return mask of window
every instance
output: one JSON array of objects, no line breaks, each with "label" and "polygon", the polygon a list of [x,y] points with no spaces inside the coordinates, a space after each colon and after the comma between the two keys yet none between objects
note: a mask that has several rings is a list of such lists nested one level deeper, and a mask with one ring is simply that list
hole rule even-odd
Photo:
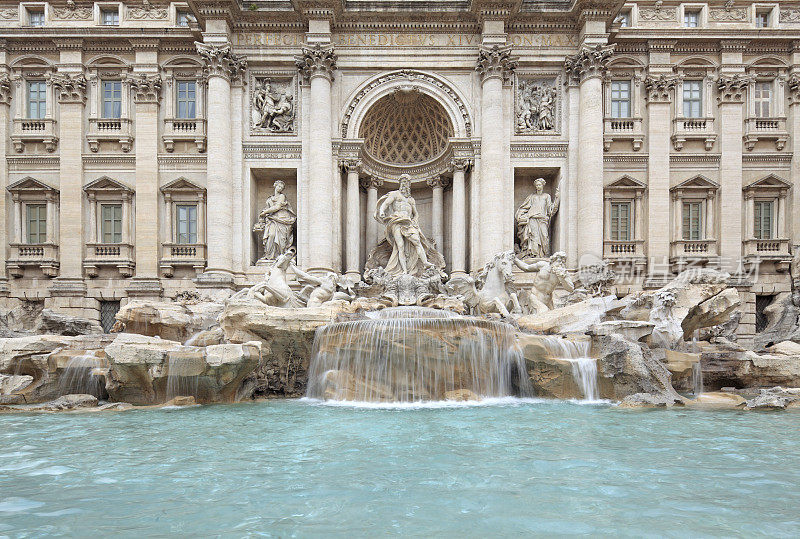
[{"label": "window", "polygon": [[177,118],[184,119],[192,119],[196,118],[196,81],[177,81]]},{"label": "window", "polygon": [[102,243],[110,244],[111,243],[122,243],[122,204],[101,204],[101,233]]},{"label": "window", "polygon": [[27,115],[29,119],[40,119],[45,118],[46,112],[46,83],[43,81],[28,81],[28,103]]},{"label": "window", "polygon": [[119,25],[119,12],[117,8],[103,8],[100,12],[100,16],[101,24],[104,25],[115,26]]},{"label": "window", "polygon": [[702,81],[684,81],[683,86],[683,113],[685,118],[700,118],[702,115]]},{"label": "window", "polygon": [[184,11],[178,10],[176,14],[176,20],[177,26],[182,27],[188,27],[190,22],[194,20],[192,16],[188,12]]},{"label": "window", "polygon": [[754,90],[755,116],[761,118],[766,118],[771,116],[771,106],[772,82],[756,82]]},{"label": "window", "polygon": [[755,26],[758,28],[765,28],[769,27],[769,23],[770,15],[769,11],[758,11],[755,16]]},{"label": "window", "polygon": [[120,309],[120,301],[100,301],[100,323],[105,333],[110,333],[116,322],[116,315]]},{"label": "window", "polygon": [[197,205],[177,205],[177,244],[193,244],[197,243]]},{"label": "window", "polygon": [[611,202],[611,228],[610,232],[612,241],[629,241],[631,236],[630,224],[631,210],[631,202]]},{"label": "window", "polygon": [[46,204],[26,204],[27,220],[27,238],[29,244],[38,244],[46,242],[46,231],[47,227],[46,214]]},{"label": "window", "polygon": [[631,82],[626,80],[624,81],[612,81],[611,86],[611,116],[614,118],[627,118],[631,116]]},{"label": "window", "polygon": [[703,239],[703,235],[702,228],[703,224],[702,209],[702,202],[684,202],[682,213],[682,236],[684,240],[699,240]]},{"label": "window", "polygon": [[684,27],[691,28],[695,28],[699,27],[700,16],[700,12],[696,10],[690,11],[684,11]]},{"label": "window", "polygon": [[121,118],[122,106],[122,85],[121,81],[104,81],[102,84],[102,118]]},{"label": "window", "polygon": [[754,208],[754,233],[755,239],[773,239],[773,201],[755,201]]},{"label": "window", "polygon": [[619,14],[615,20],[615,22],[619,24],[620,28],[626,28],[630,26],[631,18],[630,11],[624,11]]},{"label": "window", "polygon": [[43,27],[45,23],[45,15],[44,10],[40,9],[30,9],[27,11],[28,17],[28,25],[34,27]]}]

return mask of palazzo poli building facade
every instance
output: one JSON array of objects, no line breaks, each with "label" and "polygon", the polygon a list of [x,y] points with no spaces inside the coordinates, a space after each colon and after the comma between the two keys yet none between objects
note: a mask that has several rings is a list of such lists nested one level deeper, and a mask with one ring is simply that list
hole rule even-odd
[{"label": "palazzo poli building facade", "polygon": [[0,6],[0,139],[2,146],[0,214],[0,292],[8,305],[33,300],[65,313],[92,318],[134,297],[169,298],[186,289],[233,290],[260,280],[264,272],[261,211],[279,179],[286,199],[283,241],[297,250],[297,266],[309,272],[331,270],[357,278],[382,231],[373,217],[377,200],[409,173],[423,230],[445,256],[447,273],[458,275],[480,268],[498,251],[520,248],[515,213],[542,177],[553,203],[548,252],[565,251],[569,269],[604,258],[614,263],[619,293],[661,285],[684,268],[700,265],[728,270],[746,302],[739,332],[753,334],[758,300],[792,289],[789,264],[800,234],[800,100],[800,5],[793,2],[635,2],[566,0],[462,1],[301,0],[153,2],[3,2]]}]

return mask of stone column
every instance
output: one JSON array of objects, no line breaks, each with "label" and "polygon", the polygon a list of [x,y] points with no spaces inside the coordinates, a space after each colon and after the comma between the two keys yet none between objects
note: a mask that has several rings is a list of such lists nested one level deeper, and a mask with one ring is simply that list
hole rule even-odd
[{"label": "stone column", "polygon": [[600,202],[603,198],[603,76],[614,47],[598,45],[594,47],[584,46],[579,53],[566,59],[565,66],[568,76],[579,81],[578,148],[577,182],[579,186],[577,194],[577,259],[579,264],[585,263],[602,258],[603,250],[603,207]]},{"label": "stone column", "polygon": [[427,179],[427,183],[432,189],[432,208],[431,212],[432,218],[432,238],[435,242],[436,248],[440,253],[444,252],[443,248],[444,228],[444,208],[443,191],[446,184],[446,179],[441,177]]},{"label": "stone column", "polygon": [[361,168],[361,161],[357,159],[342,160],[341,165],[347,175],[346,190],[346,202],[347,210],[346,217],[345,240],[346,276],[353,282],[360,280],[360,221],[361,217],[359,175]]},{"label": "stone column", "polygon": [[[791,250],[795,253],[795,246],[800,246],[800,186],[800,150],[800,73],[794,73],[788,78],[787,88],[790,101],[789,128],[791,135],[789,142],[792,157],[791,162],[791,181],[794,186],[792,190],[790,207],[791,209],[791,217],[788,221],[789,230],[788,237],[792,239]],[[800,61],[800,43],[794,54]]]},{"label": "stone column", "polygon": [[362,181],[362,186],[367,190],[366,227],[366,256],[368,256],[377,245],[378,231],[378,223],[374,218],[374,214],[376,210],[378,197],[377,194],[377,189],[384,184],[382,180],[374,176],[368,179]]},{"label": "stone column", "polygon": [[718,80],[719,126],[720,156],[720,213],[726,221],[720,232],[720,252],[722,268],[732,274],[739,270],[742,257],[742,148],[743,126],[743,107],[745,91],[750,82],[748,77],[737,75],[729,76],[721,75]]},{"label": "stone column", "polygon": [[466,240],[468,232],[466,220],[467,211],[466,198],[466,187],[465,174],[471,163],[470,159],[453,159],[452,164],[453,175],[452,196],[451,221],[451,276],[462,276],[466,274]]},{"label": "stone column", "polygon": [[[0,166],[0,209],[0,297],[8,294],[6,264],[9,239],[7,234],[8,218],[8,202],[9,196],[6,190],[8,183],[8,168],[6,159],[2,159]],[[5,156],[7,151],[8,129],[10,122],[10,108],[12,84],[8,73],[0,73],[0,155]]]},{"label": "stone column", "polygon": [[133,76],[131,84],[134,93],[135,113],[135,147],[136,193],[135,222],[135,277],[128,290],[129,294],[156,298],[161,295],[162,289],[158,275],[160,247],[159,242],[159,189],[158,166],[158,120],[159,100],[162,83],[161,77],[156,73],[142,74]]},{"label": "stone column", "polygon": [[[647,256],[652,268],[667,267],[670,253],[670,206],[667,202],[670,198],[670,157],[671,99],[677,83],[677,78],[662,75],[658,77],[648,77],[645,82],[648,118],[648,213]],[[680,221],[680,215],[676,214],[674,218]],[[662,283],[653,283],[654,287]]]},{"label": "stone column", "polygon": [[307,158],[309,160],[308,213],[305,217],[309,220],[307,227],[309,247],[309,269],[319,271],[333,271],[336,265],[334,261],[336,220],[336,213],[333,202],[338,183],[333,176],[332,169],[333,156],[331,126],[332,118],[331,89],[337,58],[331,45],[322,46],[318,44],[313,47],[303,47],[301,56],[296,59],[296,65],[301,75],[309,84],[310,100],[313,107],[308,127],[309,135]]},{"label": "stone column", "polygon": [[84,244],[83,188],[83,164],[82,160],[83,138],[83,111],[86,100],[86,80],[81,72],[60,72],[53,75],[50,79],[60,105],[60,112],[58,120],[60,153],[60,177],[59,182],[60,196],[59,244],[60,269],[58,283],[53,285],[56,289],[71,289],[71,292],[64,290],[65,295],[83,295],[85,285],[82,280],[82,263]]},{"label": "stone column", "polygon": [[509,212],[504,202],[506,198],[505,171],[508,165],[504,158],[503,83],[510,78],[518,62],[511,58],[510,47],[495,46],[480,49],[476,68],[482,80],[481,117],[481,178],[478,186],[480,206],[478,215],[472,217],[478,219],[480,230],[480,264],[486,264],[496,252],[513,249],[514,235],[503,234],[509,220],[513,220],[513,207]]},{"label": "stone column", "polygon": [[12,196],[14,207],[14,228],[13,241],[18,244],[22,243],[23,231],[23,219],[22,204],[18,194],[14,193]]},{"label": "stone column", "polygon": [[[89,243],[98,243],[98,231],[100,224],[98,220],[97,203],[96,196],[93,191],[87,194],[87,198],[89,202],[90,216],[89,225],[90,223],[90,234]],[[49,231],[50,219],[49,205],[48,208],[48,229]]]},{"label": "stone column", "polygon": [[216,44],[196,43],[198,52],[205,62],[208,78],[207,123],[209,130],[207,153],[207,187],[208,203],[214,210],[208,214],[207,233],[207,268],[200,280],[216,286],[233,286],[233,257],[232,224],[234,220],[233,209],[232,141],[231,118],[231,80],[243,75],[246,65],[244,58],[232,52],[230,44]]}]

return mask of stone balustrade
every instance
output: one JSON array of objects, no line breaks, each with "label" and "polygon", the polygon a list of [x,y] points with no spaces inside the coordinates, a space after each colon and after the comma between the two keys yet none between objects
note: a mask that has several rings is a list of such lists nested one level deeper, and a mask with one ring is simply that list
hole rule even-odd
[{"label": "stone balustrade", "polygon": [[13,124],[11,138],[14,148],[17,153],[23,153],[26,144],[39,143],[43,144],[47,152],[53,152],[56,148],[58,140],[56,121],[52,118],[33,119],[15,118]]}]

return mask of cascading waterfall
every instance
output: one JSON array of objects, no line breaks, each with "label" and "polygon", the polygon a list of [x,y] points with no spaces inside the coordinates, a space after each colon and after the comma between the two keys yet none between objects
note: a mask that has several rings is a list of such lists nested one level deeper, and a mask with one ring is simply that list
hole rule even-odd
[{"label": "cascading waterfall", "polygon": [[582,393],[584,400],[589,401],[599,400],[600,396],[598,381],[597,362],[595,358],[590,357],[590,341],[575,341],[553,336],[545,336],[541,339],[551,356],[569,361],[571,365],[573,377]]},{"label": "cascading waterfall", "polygon": [[326,400],[380,402],[417,402],[453,399],[463,400],[530,394],[524,360],[514,338],[514,329],[506,323],[456,315],[446,311],[413,307],[397,307],[369,313],[367,319],[328,324],[317,330],[309,373],[307,397]]},{"label": "cascading waterfall", "polygon": [[693,394],[696,396],[702,394],[703,390],[703,376],[702,367],[700,361],[697,361],[692,367],[692,374],[691,378],[693,390]]},{"label": "cascading waterfall", "polygon": [[189,396],[198,397],[199,378],[199,374],[203,372],[204,366],[203,360],[195,354],[190,353],[184,354],[173,352],[169,354],[167,362],[166,398],[169,400],[179,396]]},{"label": "cascading waterfall", "polygon": [[92,354],[85,354],[71,358],[65,365],[59,380],[59,391],[61,395],[72,394],[89,394],[101,398],[105,398],[105,369],[108,365],[104,360]]}]

